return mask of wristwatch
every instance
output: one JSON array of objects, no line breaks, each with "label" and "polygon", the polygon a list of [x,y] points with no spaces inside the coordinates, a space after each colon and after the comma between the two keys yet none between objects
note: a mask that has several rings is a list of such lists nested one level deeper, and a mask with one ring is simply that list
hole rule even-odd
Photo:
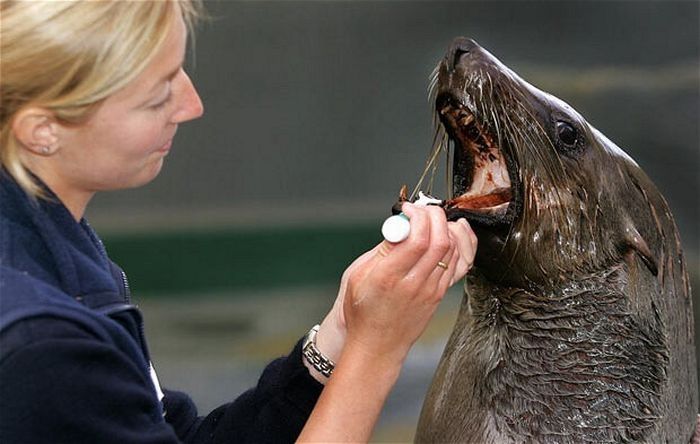
[{"label": "wristwatch", "polygon": [[302,346],[302,351],[304,359],[319,372],[326,377],[330,377],[334,371],[335,364],[332,360],[319,351],[316,345],[316,336],[321,326],[316,325],[312,327],[304,338]]}]

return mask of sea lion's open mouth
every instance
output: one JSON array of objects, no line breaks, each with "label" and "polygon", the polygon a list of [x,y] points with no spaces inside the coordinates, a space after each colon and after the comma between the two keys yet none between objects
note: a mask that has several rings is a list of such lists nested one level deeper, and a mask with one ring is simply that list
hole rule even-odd
[{"label": "sea lion's open mouth", "polygon": [[449,219],[453,220],[463,216],[471,220],[504,223],[513,197],[512,187],[506,159],[502,150],[498,145],[497,139],[475,116],[468,107],[450,95],[444,95],[437,98],[436,107],[440,119],[454,145],[453,180],[453,198],[447,201],[445,206]]}]

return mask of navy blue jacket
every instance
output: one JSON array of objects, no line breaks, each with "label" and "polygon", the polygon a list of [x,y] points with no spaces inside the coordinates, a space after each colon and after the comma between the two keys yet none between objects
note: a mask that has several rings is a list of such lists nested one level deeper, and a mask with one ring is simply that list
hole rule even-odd
[{"label": "navy blue jacket", "polygon": [[126,276],[108,257],[102,243],[84,219],[78,223],[54,195],[51,201],[30,199],[8,175],[0,169],[0,443],[158,443],[291,442],[295,440],[314,406],[322,387],[309,374],[302,362],[299,342],[288,357],[274,361],[266,367],[256,387],[201,418],[191,399],[183,393],[165,390],[165,398],[160,402],[149,373],[149,359],[140,312],[131,302]]}]

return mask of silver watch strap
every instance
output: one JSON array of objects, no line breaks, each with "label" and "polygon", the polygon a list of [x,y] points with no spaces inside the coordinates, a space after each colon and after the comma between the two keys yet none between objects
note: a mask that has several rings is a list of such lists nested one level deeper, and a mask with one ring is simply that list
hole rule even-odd
[{"label": "silver watch strap", "polygon": [[319,325],[315,325],[307,334],[304,339],[302,351],[305,360],[325,377],[330,377],[332,374],[335,366],[334,362],[319,351],[316,345],[316,335],[320,327]]}]

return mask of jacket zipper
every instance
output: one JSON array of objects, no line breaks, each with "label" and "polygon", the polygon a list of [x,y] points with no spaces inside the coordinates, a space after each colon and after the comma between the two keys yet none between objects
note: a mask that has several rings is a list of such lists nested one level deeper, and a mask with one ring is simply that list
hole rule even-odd
[{"label": "jacket zipper", "polygon": [[[108,317],[120,311],[135,310],[138,316],[138,333],[140,338],[142,352],[149,366],[148,370],[160,401],[163,418],[166,413],[161,399],[162,391],[155,375],[152,363],[150,359],[150,354],[147,347],[145,337],[145,330],[142,316],[138,307],[131,304],[131,292],[129,283],[125,272],[119,267],[122,284],[124,300],[124,304],[113,306],[101,312]],[[87,229],[87,233],[97,245],[99,250],[107,261],[111,261],[110,260],[105,247],[102,241],[96,234],[84,218],[83,221],[84,225]],[[111,264],[110,268],[114,266],[116,264]]]},{"label": "jacket zipper", "polygon": [[131,304],[131,293],[129,283],[126,274],[123,270],[121,270],[122,282],[124,290],[124,294],[126,303]]},{"label": "jacket zipper", "polygon": [[[125,272],[121,269],[122,282],[124,291],[125,301],[128,305],[132,305],[131,302],[131,292],[129,284],[128,279]],[[145,332],[144,324],[142,320],[138,325],[140,338],[143,345],[144,350],[146,349]],[[138,310],[138,305],[134,307]],[[149,359],[150,359],[150,356],[145,356]]]},{"label": "jacket zipper", "polygon": [[[167,412],[164,407],[163,400],[164,395],[153,366],[153,364],[150,358],[150,353],[148,352],[145,337],[145,331],[143,319],[138,322],[138,326],[142,349],[149,366],[148,371],[154,387],[156,391],[156,394],[161,406],[161,413],[162,417],[165,417]],[[131,304],[131,292],[127,276],[123,269],[121,270],[121,274],[124,293],[126,303],[138,310],[138,307]]]}]

